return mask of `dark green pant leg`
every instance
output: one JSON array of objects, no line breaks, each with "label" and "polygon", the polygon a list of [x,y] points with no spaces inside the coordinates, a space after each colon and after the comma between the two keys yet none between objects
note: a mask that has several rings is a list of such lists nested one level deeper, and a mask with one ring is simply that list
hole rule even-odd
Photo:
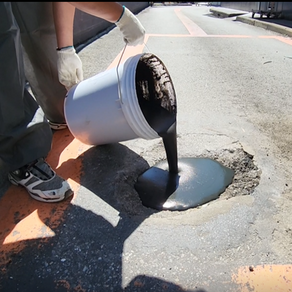
[{"label": "dark green pant leg", "polygon": [[2,73],[0,80],[0,154],[1,164],[5,163],[10,171],[16,169],[41,157],[46,157],[51,148],[52,133],[43,112],[29,92],[25,89],[25,80],[23,58],[19,29],[12,12],[10,2],[0,2],[0,69]]}]

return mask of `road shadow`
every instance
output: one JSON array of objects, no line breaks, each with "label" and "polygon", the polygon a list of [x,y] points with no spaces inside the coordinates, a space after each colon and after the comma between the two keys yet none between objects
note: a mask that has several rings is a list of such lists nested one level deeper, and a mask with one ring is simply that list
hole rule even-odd
[{"label": "road shadow", "polygon": [[[12,245],[19,246],[19,242],[2,242],[2,247],[7,247],[8,253],[1,251],[1,255],[9,258],[0,268],[1,275],[0,288],[1,292],[20,291],[25,292],[70,291],[188,291],[176,284],[136,272],[132,279],[123,288],[123,269],[124,243],[146,218],[159,211],[147,208],[143,206],[133,186],[137,177],[149,167],[148,163],[140,156],[125,146],[118,143],[109,145],[91,147],[75,159],[70,159],[62,163],[59,167],[65,169],[74,167],[74,160],[82,160],[82,174],[80,178],[81,187],[77,196],[72,201],[68,200],[60,203],[50,204],[50,208],[46,211],[47,204],[30,199],[30,208],[20,211],[18,215],[8,222],[5,229],[0,232],[11,233],[22,219],[36,213],[40,221],[46,226],[38,238],[28,239],[21,239],[24,244],[23,249],[14,249]],[[114,220],[109,220],[103,213],[104,209],[103,205],[115,210]],[[17,195],[10,199],[17,201]],[[192,290],[198,292],[207,292],[203,290]],[[151,256],[147,265],[151,265]],[[57,224],[54,217],[57,213]],[[2,234],[2,239],[7,237]],[[116,219],[116,224],[112,223]],[[23,196],[28,194],[19,194]]]}]

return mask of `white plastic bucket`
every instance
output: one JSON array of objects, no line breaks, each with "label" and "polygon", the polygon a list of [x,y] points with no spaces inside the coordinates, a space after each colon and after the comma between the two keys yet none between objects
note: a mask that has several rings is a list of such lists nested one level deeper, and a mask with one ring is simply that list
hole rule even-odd
[{"label": "white plastic bucket", "polygon": [[139,138],[150,140],[151,139],[159,138],[157,132],[153,130],[146,120],[140,108],[136,93],[135,77],[137,65],[142,54],[140,54],[129,58],[123,63],[116,67],[96,75],[81,82],[77,85],[70,89],[65,100],[64,107],[66,121],[69,129],[75,138],[88,145],[100,145],[124,141]]}]

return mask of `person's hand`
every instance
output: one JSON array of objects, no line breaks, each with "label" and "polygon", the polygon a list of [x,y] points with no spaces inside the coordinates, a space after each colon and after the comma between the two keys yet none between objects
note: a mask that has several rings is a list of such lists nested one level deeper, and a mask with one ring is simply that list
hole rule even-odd
[{"label": "person's hand", "polygon": [[59,82],[65,86],[68,91],[72,86],[73,86],[83,80],[83,74],[82,63],[74,48],[75,47],[68,47],[57,51],[58,58],[57,61],[58,74]]},{"label": "person's hand", "polygon": [[140,44],[142,44],[144,39],[145,33],[145,29],[135,15],[128,9],[124,6],[123,14],[122,15],[120,19],[115,23],[122,33],[124,37],[124,41],[128,44],[134,46]]}]

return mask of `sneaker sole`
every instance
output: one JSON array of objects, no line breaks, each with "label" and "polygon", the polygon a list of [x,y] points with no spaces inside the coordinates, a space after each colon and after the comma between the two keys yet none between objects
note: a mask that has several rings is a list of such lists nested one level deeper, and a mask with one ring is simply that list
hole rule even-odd
[{"label": "sneaker sole", "polygon": [[60,125],[55,126],[57,125],[52,126],[54,125],[50,125],[51,129],[54,130],[58,131],[59,130],[63,130],[68,128],[67,125],[65,125],[63,126],[64,125],[60,126],[62,125],[58,126]]},{"label": "sneaker sole", "polygon": [[32,193],[27,190],[31,197],[36,200],[39,201],[49,203],[53,203],[62,201],[68,198],[73,195],[74,192],[71,190],[67,190],[64,195],[64,196],[57,199],[51,199],[45,200],[45,199],[38,196]]},{"label": "sneaker sole", "polygon": [[54,123],[49,121],[49,124],[52,130],[61,130],[66,129],[68,128],[67,124],[60,124]]}]

